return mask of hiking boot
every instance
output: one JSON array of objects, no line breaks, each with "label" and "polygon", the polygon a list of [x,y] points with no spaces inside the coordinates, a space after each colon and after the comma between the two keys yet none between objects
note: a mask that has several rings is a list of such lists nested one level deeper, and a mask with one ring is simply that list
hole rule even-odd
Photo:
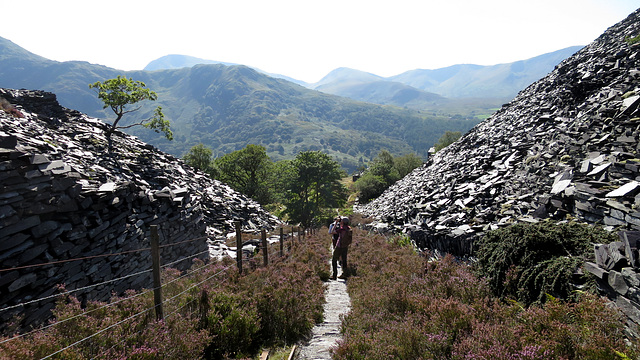
[{"label": "hiking boot", "polygon": [[344,273],[342,274],[337,278],[342,279],[346,279],[347,277],[348,276]]},{"label": "hiking boot", "polygon": [[333,280],[337,280],[337,279],[336,275],[334,275],[329,279]]}]

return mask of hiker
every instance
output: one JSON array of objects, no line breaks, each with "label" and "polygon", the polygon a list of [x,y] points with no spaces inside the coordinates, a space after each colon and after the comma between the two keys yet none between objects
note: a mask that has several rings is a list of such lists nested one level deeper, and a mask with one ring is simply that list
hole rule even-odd
[{"label": "hiker", "polygon": [[329,225],[329,234],[331,234],[332,238],[332,245],[335,249],[339,234],[333,232],[334,228],[336,228],[340,226],[341,218],[340,216],[336,216],[334,220],[334,222]]},{"label": "hiker", "polygon": [[352,239],[352,230],[349,225],[349,220],[347,217],[343,217],[339,227],[333,227],[333,234],[337,234],[338,238],[333,252],[332,261],[332,280],[337,280],[337,262],[340,257],[341,260],[342,274],[338,277],[341,279],[346,279],[348,275],[347,268],[347,251]]}]

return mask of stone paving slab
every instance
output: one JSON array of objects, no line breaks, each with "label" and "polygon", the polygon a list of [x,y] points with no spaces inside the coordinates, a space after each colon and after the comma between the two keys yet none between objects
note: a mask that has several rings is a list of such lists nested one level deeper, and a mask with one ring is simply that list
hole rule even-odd
[{"label": "stone paving slab", "polygon": [[338,280],[336,281],[329,281],[326,286],[325,295],[326,302],[324,306],[324,322],[315,326],[312,330],[312,337],[308,343],[300,345],[297,349],[295,359],[302,360],[330,360],[331,356],[330,349],[336,346],[336,341],[341,338],[340,331],[341,320],[340,315],[349,313],[351,305],[350,298],[347,292],[346,280]]}]

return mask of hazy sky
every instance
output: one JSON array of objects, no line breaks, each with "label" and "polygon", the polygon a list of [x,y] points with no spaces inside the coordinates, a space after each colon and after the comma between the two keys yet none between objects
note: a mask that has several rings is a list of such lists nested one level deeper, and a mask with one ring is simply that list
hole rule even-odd
[{"label": "hazy sky", "polygon": [[463,63],[490,65],[521,60],[574,45],[585,45],[640,6],[639,0],[305,0],[184,0],[178,1],[148,0],[0,0],[0,35],[33,53],[56,61],[81,60],[124,70],[143,69],[150,61],[169,54],[183,54],[211,60],[243,64],[313,83],[337,67],[348,67],[388,77],[413,69],[432,69]]}]

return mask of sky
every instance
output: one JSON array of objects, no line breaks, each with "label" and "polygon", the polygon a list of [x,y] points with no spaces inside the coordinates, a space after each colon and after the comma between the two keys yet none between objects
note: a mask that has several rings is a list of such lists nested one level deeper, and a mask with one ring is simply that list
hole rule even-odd
[{"label": "sky", "polygon": [[123,70],[140,70],[153,60],[169,54],[187,55],[205,59],[246,65],[311,83],[316,82],[337,67],[347,67],[386,77],[417,69],[435,69],[456,64],[492,65],[522,60],[571,46],[588,44],[609,28],[640,7],[639,0],[314,0],[173,0],[114,0],[104,1],[82,0],[0,0],[0,35],[31,52],[49,59],[59,61],[79,60]]}]

